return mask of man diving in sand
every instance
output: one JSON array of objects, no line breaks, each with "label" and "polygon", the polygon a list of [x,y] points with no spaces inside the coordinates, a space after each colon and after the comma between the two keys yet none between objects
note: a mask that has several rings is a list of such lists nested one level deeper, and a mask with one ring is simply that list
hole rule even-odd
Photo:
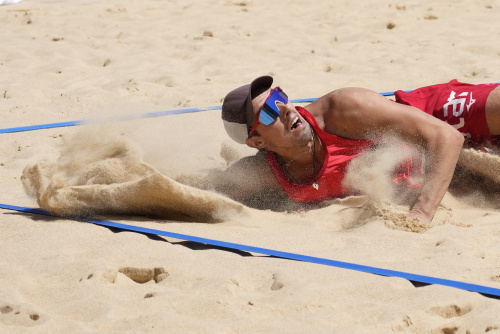
[{"label": "man diving in sand", "polygon": [[222,117],[227,134],[237,142],[259,150],[255,156],[243,158],[229,168],[243,169],[248,178],[239,178],[238,182],[226,183],[224,193],[238,200],[242,200],[262,189],[283,189],[293,202],[312,203],[350,195],[350,191],[342,184],[347,168],[352,159],[376,146],[379,138],[385,136],[396,137],[405,142],[421,148],[425,153],[423,182],[419,185],[411,184],[409,172],[410,168],[396,176],[395,181],[418,187],[418,194],[407,217],[417,219],[424,224],[430,223],[450,184],[460,152],[464,145],[488,151],[500,143],[500,89],[498,84],[467,84],[453,80],[448,83],[420,88],[407,93],[402,91],[395,92],[396,103],[368,89],[356,88],[342,88],[327,94],[304,107],[294,106],[280,87],[272,87],[273,79],[269,76],[263,76],[253,80],[251,84],[240,87],[227,94],[222,107]]}]

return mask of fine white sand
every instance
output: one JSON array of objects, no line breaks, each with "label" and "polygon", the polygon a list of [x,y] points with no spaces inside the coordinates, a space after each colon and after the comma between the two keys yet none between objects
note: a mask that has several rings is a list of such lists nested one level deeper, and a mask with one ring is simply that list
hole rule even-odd
[{"label": "fine white sand", "polygon": [[[26,0],[14,5],[0,6],[0,122],[2,128],[130,115],[167,110],[220,106],[226,93],[262,74],[271,74],[292,99],[318,97],[340,87],[359,86],[382,92],[412,88],[456,79],[473,83],[500,82],[500,53],[498,49],[500,5],[491,0],[463,1],[273,1],[253,0],[163,1]],[[402,213],[409,208],[391,190],[388,172],[403,154],[390,144],[379,151],[380,158],[353,167],[349,184],[367,195],[332,201],[320,207],[299,208],[283,200],[280,210],[257,210],[212,192],[206,178],[239,158],[256,152],[230,141],[223,129],[218,110],[149,118],[105,122],[83,126],[0,134],[0,203],[28,207],[42,207],[66,216],[95,216],[122,223],[195,236],[500,288],[500,161],[494,156],[471,150],[462,151],[453,190],[447,193],[430,227],[406,222]],[[0,333],[192,332],[245,333],[253,332],[418,333],[500,333],[500,301],[475,293],[438,285],[416,287],[406,279],[386,277],[339,268],[225,250],[166,237],[156,238],[71,220],[0,210]]]}]

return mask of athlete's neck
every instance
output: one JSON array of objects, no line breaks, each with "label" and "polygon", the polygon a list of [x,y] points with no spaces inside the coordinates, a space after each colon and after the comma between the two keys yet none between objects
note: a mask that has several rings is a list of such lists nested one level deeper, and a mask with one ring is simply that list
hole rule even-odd
[{"label": "athlete's neck", "polygon": [[294,152],[286,152],[286,154],[277,154],[278,161],[281,166],[295,181],[304,182],[308,182],[314,179],[321,168],[324,160],[324,148],[320,140],[317,135],[313,135],[309,144],[305,147],[298,149]]}]

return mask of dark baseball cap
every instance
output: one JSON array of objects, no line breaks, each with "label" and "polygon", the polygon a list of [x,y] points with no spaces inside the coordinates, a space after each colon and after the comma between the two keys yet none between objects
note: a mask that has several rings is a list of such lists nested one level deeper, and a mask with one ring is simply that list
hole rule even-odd
[{"label": "dark baseball cap", "polygon": [[251,124],[248,124],[252,121],[253,113],[252,98],[256,97],[254,94],[257,90],[261,91],[270,88],[273,82],[273,78],[270,76],[261,76],[252,81],[251,83],[238,88],[228,93],[224,99],[222,107],[222,118],[225,129],[230,138],[239,143],[244,144],[246,141]]}]

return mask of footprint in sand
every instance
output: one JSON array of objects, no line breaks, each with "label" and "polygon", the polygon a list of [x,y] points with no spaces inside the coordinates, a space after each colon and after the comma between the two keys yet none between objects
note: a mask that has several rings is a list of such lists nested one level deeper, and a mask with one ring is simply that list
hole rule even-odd
[{"label": "footprint in sand", "polygon": [[157,294],[155,293],[146,293],[144,297],[146,299],[147,298],[151,298],[155,296]]},{"label": "footprint in sand", "polygon": [[500,282],[500,275],[493,275],[495,276],[491,276],[490,279],[492,281],[496,282]]},{"label": "footprint in sand", "polygon": [[156,284],[162,281],[169,276],[168,272],[164,268],[158,267],[150,269],[144,268],[127,267],[123,267],[118,270],[121,274],[122,273],[134,281],[138,283],[145,283],[154,280]]},{"label": "footprint in sand", "polygon": [[33,326],[41,324],[43,319],[38,313],[20,306],[6,303],[0,303],[0,322],[6,325],[21,326]]},{"label": "footprint in sand", "polygon": [[273,273],[271,278],[269,280],[269,276],[265,277],[261,277],[262,279],[253,280],[249,281],[242,282],[234,278],[228,279],[229,287],[232,289],[237,288],[241,288],[247,291],[253,291],[257,290],[264,291],[268,290],[270,288],[273,292],[281,289],[285,286],[279,274]]},{"label": "footprint in sand", "polygon": [[284,282],[283,284],[280,278],[279,278],[277,274],[273,274],[272,282],[273,280],[273,282],[271,286],[271,290],[275,291],[278,290],[282,289],[284,286]]},{"label": "footprint in sand", "polygon": [[468,305],[463,306],[461,307],[455,304],[451,304],[451,305],[444,306],[440,306],[432,307],[428,312],[428,313],[435,314],[447,319],[462,316],[468,313],[472,310],[472,306]]},{"label": "footprint in sand", "polygon": [[398,320],[396,325],[392,326],[392,330],[395,331],[399,332],[406,331],[411,327],[413,326],[413,324],[412,320],[409,315],[405,315],[404,317],[399,320]]},{"label": "footprint in sand", "polygon": [[[439,316],[445,319],[449,319],[463,316],[467,314],[472,311],[473,307],[470,305],[461,306],[454,304],[449,304],[451,305],[433,307],[427,311],[427,313]],[[434,334],[453,334],[464,331],[461,328],[456,326],[451,326],[447,327],[438,327],[428,332]],[[395,331],[404,331],[413,326],[413,323],[410,317],[407,314],[402,320],[402,322],[392,328]],[[485,333],[499,328],[495,326],[489,326],[485,328]],[[468,333],[470,331],[465,331]]]},{"label": "footprint in sand", "polygon": [[[462,307],[455,304],[449,304],[451,305],[433,307],[427,311],[427,313],[434,314],[446,319],[454,318],[463,316],[473,310],[472,306],[468,305],[462,306]],[[455,326],[453,327],[446,327],[434,329],[429,333],[434,333],[453,334],[460,330],[460,328]]]},{"label": "footprint in sand", "polygon": [[[155,283],[159,283],[168,277],[169,275],[165,268],[160,267],[150,268],[123,267],[117,270],[109,270],[104,272],[100,277],[105,281],[111,283],[118,283],[117,279],[119,273],[120,273],[131,279],[133,281],[141,284],[146,283],[150,281],[154,281]],[[88,274],[85,278],[81,278],[80,282],[91,279],[96,275],[92,274]]]}]

